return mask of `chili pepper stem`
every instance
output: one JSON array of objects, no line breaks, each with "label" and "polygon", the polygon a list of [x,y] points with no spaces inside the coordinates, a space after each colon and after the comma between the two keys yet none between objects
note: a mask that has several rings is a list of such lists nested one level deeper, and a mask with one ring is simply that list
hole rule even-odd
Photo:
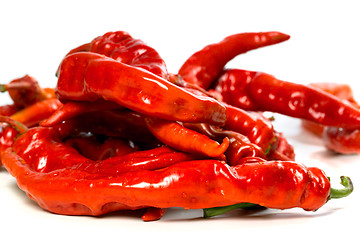
[{"label": "chili pepper stem", "polygon": [[0,84],[0,92],[3,92],[1,93],[6,92],[7,88],[6,90],[6,85],[4,84]]},{"label": "chili pepper stem", "polygon": [[222,207],[218,207],[210,208],[203,209],[203,216],[204,218],[208,218],[223,214],[232,210],[239,208],[247,209],[248,208],[253,208],[258,206],[257,204],[249,203],[240,203],[236,204]]},{"label": "chili pepper stem", "polygon": [[339,189],[331,188],[330,193],[330,195],[328,200],[332,199],[336,199],[345,197],[349,195],[353,192],[354,186],[353,188],[353,184],[350,178],[346,176],[341,176],[340,178],[341,180],[341,184],[344,188]]},{"label": "chili pepper stem", "polygon": [[20,134],[21,134],[25,133],[28,129],[25,125],[9,117],[5,116],[0,116],[0,122],[3,122],[8,124],[12,127]]}]

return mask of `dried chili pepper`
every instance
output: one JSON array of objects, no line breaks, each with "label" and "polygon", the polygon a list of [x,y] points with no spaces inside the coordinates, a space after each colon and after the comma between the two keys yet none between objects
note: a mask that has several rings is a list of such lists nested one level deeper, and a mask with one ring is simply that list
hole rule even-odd
[{"label": "dried chili pepper", "polygon": [[[325,174],[317,168],[307,168],[300,164],[293,162],[283,162],[272,161],[256,163],[248,163],[231,167],[216,160],[202,160],[177,163],[157,171],[140,171],[128,172],[117,175],[97,174],[79,170],[73,165],[64,168],[54,169],[50,172],[44,173],[30,167],[40,159],[20,157],[9,148],[1,154],[5,166],[12,175],[17,178],[18,184],[25,192],[43,208],[56,213],[72,215],[99,215],[111,211],[123,209],[136,209],[146,207],[166,208],[175,206],[187,209],[209,208],[246,202],[257,204],[267,207],[284,209],[298,207],[311,211],[319,208],[326,203],[331,196],[330,183]],[[53,165],[50,158],[45,164]],[[351,189],[346,192],[348,196]]]},{"label": "dried chili pepper", "polygon": [[197,132],[180,125],[179,123],[151,117],[145,117],[145,121],[148,128],[160,141],[172,147],[181,151],[197,154],[210,157],[218,157],[222,155],[227,149],[229,145],[229,139],[225,136],[221,145],[217,142],[210,139],[206,136]]},{"label": "dried chili pepper", "polygon": [[34,126],[39,124],[39,122],[47,118],[53,114],[58,108],[62,106],[62,104],[58,99],[54,98],[52,99],[48,99],[37,102],[17,112],[10,116],[12,118],[15,120],[20,122],[29,127]]},{"label": "dried chili pepper", "polygon": [[258,111],[271,111],[294,117],[310,120],[324,125],[349,128],[360,128],[360,110],[349,104],[323,91],[303,85],[279,80],[268,74],[257,72],[253,72],[236,69],[231,70],[226,70],[220,78],[215,88],[223,97],[223,101],[227,103],[244,109]]},{"label": "dried chili pepper", "polygon": [[208,122],[214,124],[223,124],[226,118],[226,109],[222,104],[212,98],[195,96],[171,83],[148,72],[122,63],[95,53],[74,53],[65,58],[61,64],[59,77],[57,87],[57,93],[62,101],[70,100],[81,101],[93,101],[101,99],[109,100],[117,103],[120,105],[141,113],[170,120],[177,120],[187,122]]},{"label": "dried chili pepper", "polygon": [[165,62],[164,61],[157,52],[156,50],[147,45],[141,40],[132,38],[129,33],[122,31],[118,31],[116,32],[109,32],[103,35],[96,38],[92,41],[90,43],[84,44],[70,51],[68,55],[73,53],[80,52],[92,52],[104,55],[126,64],[145,69],[165,79],[169,78]]},{"label": "dried chili pepper", "polygon": [[[348,129],[345,127],[340,128],[336,127],[330,127],[320,124],[309,121],[304,121],[303,119],[302,124],[304,128],[321,137],[323,141],[326,148],[332,151],[342,154],[360,154],[360,146],[359,142],[360,138],[360,128],[356,129]],[[360,110],[360,105],[356,101],[353,96],[352,89],[347,84],[327,83],[313,83],[309,85],[313,87],[325,91],[341,100],[349,103],[356,108]]]},{"label": "dried chili pepper", "polygon": [[239,54],[245,53],[248,51],[282,42],[288,40],[291,36],[278,32],[260,32],[258,33],[240,33],[229,36],[217,43],[206,46],[205,48],[195,53],[188,59],[185,62],[179,70],[179,74],[183,77],[186,82],[192,83],[206,89],[218,78],[227,62],[228,62]]},{"label": "dried chili pepper", "polygon": [[23,77],[12,80],[9,84],[0,84],[0,92],[4,92],[7,91],[17,107],[26,107],[35,103],[46,99],[55,98],[54,89],[48,88],[41,88],[38,82],[32,77],[28,75],[26,75]]}]

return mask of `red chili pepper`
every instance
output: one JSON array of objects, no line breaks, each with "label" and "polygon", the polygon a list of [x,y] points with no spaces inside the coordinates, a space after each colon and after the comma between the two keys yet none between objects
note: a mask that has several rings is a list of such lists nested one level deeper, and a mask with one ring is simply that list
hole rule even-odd
[{"label": "red chili pepper", "polygon": [[[11,174],[17,178],[18,185],[34,200],[43,208],[56,213],[72,215],[100,215],[110,211],[125,209],[137,209],[145,206],[158,208],[181,207],[188,209],[206,208],[229,205],[244,202],[249,202],[272,208],[278,208],[282,209],[300,207],[306,210],[316,210],[326,203],[331,195],[330,184],[326,175],[320,170],[316,168],[307,168],[298,163],[272,161],[256,163],[248,163],[232,167],[215,160],[202,160],[178,163],[157,171],[137,171],[108,176],[79,170],[73,165],[45,173],[39,172],[30,167],[40,159],[20,157],[9,148],[1,154],[4,165]],[[49,158],[46,164],[54,165]],[[347,195],[353,189],[349,189]]]},{"label": "red chili pepper", "polygon": [[67,102],[59,108],[50,116],[39,124],[42,126],[53,126],[62,122],[63,121],[82,114],[89,112],[93,112],[101,110],[121,109],[122,107],[115,103],[114,102],[106,101],[98,100],[100,101],[88,102],[75,102],[73,101]]},{"label": "red chili pepper", "polygon": [[227,119],[224,128],[230,130],[240,133],[248,137],[251,142],[261,147],[264,152],[268,151],[271,145],[276,141],[275,132],[271,123],[271,122],[259,113],[253,112],[249,112],[239,108],[229,105],[226,106],[227,112]]},{"label": "red chili pepper", "polygon": [[148,46],[141,40],[132,38],[127,32],[121,31],[116,32],[109,32],[103,35],[96,38],[89,43],[80,46],[70,51],[68,55],[73,53],[80,52],[92,52],[101,54],[112,58],[123,63],[137,67],[139,67],[149,71],[167,80],[168,76],[166,65],[164,61],[156,51],[156,50]]},{"label": "red chili pepper", "polygon": [[121,139],[115,138],[107,138],[104,140],[97,138],[101,138],[93,135],[89,136],[85,136],[73,137],[64,142],[74,148],[82,155],[92,160],[103,160],[112,157],[116,157],[121,156],[135,151],[139,149],[127,140],[127,142]]},{"label": "red chili pepper", "polygon": [[294,117],[310,120],[324,125],[349,128],[360,128],[360,110],[349,104],[323,91],[303,85],[279,80],[268,74],[234,69],[232,70],[227,70],[220,78],[218,83],[215,89],[222,94],[223,100],[229,104],[248,110],[261,111],[270,111],[279,113]]},{"label": "red chili pepper", "polygon": [[229,139],[226,137],[224,138],[222,143],[220,144],[204,135],[180,125],[179,123],[156,118],[145,117],[145,121],[148,128],[154,135],[157,138],[162,142],[178,150],[210,157],[220,157],[227,149],[229,145]]},{"label": "red chili pepper", "polygon": [[[359,142],[360,138],[360,128],[356,129],[352,129],[333,127],[327,127],[320,124],[308,121],[303,121],[302,124],[303,127],[321,137],[322,137],[325,147],[330,150],[338,153],[345,154],[360,154],[360,146]],[[349,103],[355,107],[355,108],[360,109],[360,105],[356,101],[353,96],[352,90],[349,86],[345,84],[329,83],[313,83],[309,86],[328,92],[341,100]]]},{"label": "red chili pepper", "polygon": [[31,105],[35,103],[46,99],[55,98],[55,94],[53,89],[49,88],[41,88],[38,82],[32,77],[28,75],[24,75],[26,76],[16,79],[12,80],[9,84],[0,84],[0,92],[4,92],[7,91],[17,107],[26,107]]},{"label": "red chili pepper", "polygon": [[212,124],[221,124],[225,122],[226,114],[226,109],[220,102],[208,97],[200,97],[189,93],[173,84],[146,71],[133,67],[103,56],[93,53],[76,53],[70,55],[64,59],[61,65],[57,88],[57,93],[60,97],[60,100],[91,101],[102,99],[113,101],[120,105],[141,113],[170,120],[176,120],[186,122],[208,122]]},{"label": "red chili pepper", "polygon": [[206,89],[217,79],[222,72],[226,63],[238,55],[248,51],[282,42],[288,40],[291,36],[278,32],[260,32],[258,33],[240,33],[229,36],[217,43],[206,46],[205,48],[193,54],[182,66],[179,71],[179,74],[183,77],[186,82],[192,83]]},{"label": "red chili pepper", "polygon": [[52,99],[48,99],[37,102],[17,112],[10,116],[13,119],[20,122],[29,127],[31,127],[39,124],[39,122],[47,118],[53,114],[58,108],[62,106],[62,104],[58,99],[54,98]]},{"label": "red chili pepper", "polygon": [[8,116],[12,115],[18,111],[20,110],[20,108],[16,106],[14,105],[16,104],[10,104],[6,105],[0,106],[0,115],[3,116]]}]

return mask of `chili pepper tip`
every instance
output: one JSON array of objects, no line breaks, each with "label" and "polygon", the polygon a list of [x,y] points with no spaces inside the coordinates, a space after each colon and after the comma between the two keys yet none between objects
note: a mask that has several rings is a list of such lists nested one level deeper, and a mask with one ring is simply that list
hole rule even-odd
[{"label": "chili pepper tip", "polygon": [[354,188],[353,185],[353,184],[350,178],[346,176],[342,176],[340,177],[341,181],[341,185],[345,188],[339,189],[331,188],[330,193],[329,199],[328,200],[332,199],[336,199],[346,197],[352,193]]}]

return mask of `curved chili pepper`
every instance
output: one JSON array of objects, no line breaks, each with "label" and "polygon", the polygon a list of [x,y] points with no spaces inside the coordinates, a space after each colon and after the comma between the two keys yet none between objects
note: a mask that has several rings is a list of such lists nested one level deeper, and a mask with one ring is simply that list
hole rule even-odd
[{"label": "curved chili pepper", "polygon": [[62,104],[58,99],[54,98],[52,99],[48,99],[37,102],[17,112],[10,116],[13,119],[20,122],[29,127],[34,126],[39,124],[39,122],[47,118],[53,114],[56,110],[62,106]]},{"label": "curved chili pepper", "polygon": [[9,104],[7,105],[0,106],[0,115],[3,116],[9,116],[14,114],[22,108],[17,107],[15,104]]},{"label": "curved chili pepper", "polygon": [[82,155],[92,160],[103,160],[112,157],[122,156],[135,151],[139,149],[135,146],[132,146],[131,142],[116,138],[107,138],[104,140],[99,140],[96,136],[92,135],[90,136],[82,136],[69,138],[68,140],[65,140],[65,144],[69,145],[74,148]]},{"label": "curved chili pepper", "polygon": [[56,91],[61,100],[92,101],[103,99],[113,101],[120,105],[141,113],[170,120],[176,120],[186,122],[208,122],[212,124],[221,124],[225,122],[226,114],[226,109],[222,104],[212,98],[196,96],[159,77],[148,72],[122,63],[95,53],[74,53],[65,58],[61,64],[59,77]]},{"label": "curved chili pepper", "polygon": [[7,91],[17,107],[26,107],[35,103],[46,99],[55,98],[54,89],[48,88],[41,88],[38,82],[32,77],[28,75],[24,75],[26,76],[16,79],[12,80],[9,84],[0,84],[0,92],[4,92]]},{"label": "curved chili pepper", "polygon": [[198,154],[210,157],[218,157],[222,155],[226,151],[229,146],[229,139],[226,137],[224,138],[222,143],[220,144],[217,142],[212,140],[206,136],[195,131],[189,129],[179,124],[179,123],[156,118],[149,117],[145,117],[145,121],[148,128],[154,135],[157,138],[162,142],[178,150],[186,152]]},{"label": "curved chili pepper", "polygon": [[164,61],[157,52],[156,50],[148,46],[141,40],[132,38],[127,32],[121,31],[116,32],[109,32],[103,35],[96,38],[89,43],[80,46],[70,51],[68,55],[73,53],[80,52],[92,52],[101,54],[126,64],[142,68],[151,72],[167,80],[168,76],[166,65]]},{"label": "curved chili pepper", "polygon": [[75,102],[73,101],[67,102],[59,108],[50,116],[39,124],[42,126],[53,126],[62,122],[63,121],[71,118],[88,112],[92,112],[101,110],[105,110],[120,109],[123,108],[114,102],[98,100],[99,101],[89,102]]},{"label": "curved chili pepper", "polygon": [[[302,125],[304,128],[321,137],[323,140],[325,147],[330,150],[342,154],[360,154],[360,146],[359,142],[360,138],[360,128],[356,129],[352,129],[333,127],[328,127],[321,124],[303,120]],[[356,101],[353,96],[352,90],[349,86],[345,84],[331,83],[313,83],[309,86],[319,89],[337,97],[339,100],[347,102],[354,106],[355,108],[360,109],[360,105]]]},{"label": "curved chili pepper", "polygon": [[227,62],[228,62],[239,54],[245,53],[248,51],[282,42],[288,40],[291,36],[278,32],[259,32],[257,33],[240,33],[229,36],[217,43],[206,46],[205,48],[195,53],[188,59],[185,62],[179,70],[179,74],[183,77],[186,82],[192,83],[206,89],[218,78]]},{"label": "curved chili pepper", "polygon": [[258,111],[271,111],[294,117],[310,120],[324,125],[349,128],[355,129],[360,127],[360,110],[349,104],[323,91],[303,85],[279,80],[268,74],[257,72],[252,72],[236,69],[226,70],[220,79],[215,89],[222,94],[224,102],[244,109]]},{"label": "curved chili pepper", "polygon": [[226,105],[227,112],[227,116],[224,128],[230,130],[240,133],[248,137],[251,142],[259,146],[264,152],[268,151],[269,147],[274,143],[276,139],[274,130],[272,125],[270,121],[266,119],[260,113],[250,112],[244,110],[230,105]]},{"label": "curved chili pepper", "polygon": [[316,210],[326,203],[330,195],[330,182],[322,170],[315,168],[307,168],[297,162],[273,161],[254,163],[248,163],[232,167],[217,160],[203,160],[178,163],[157,171],[142,171],[128,172],[111,176],[78,170],[76,167],[57,169],[47,173],[41,173],[30,167],[36,159],[23,158],[8,148],[1,154],[4,165],[11,174],[17,178],[18,185],[34,200],[43,208],[56,213],[72,215],[100,215],[110,211],[125,209],[137,209],[146,206],[150,207],[165,208],[177,206],[187,209],[209,208],[247,202],[267,207],[283,209],[296,207],[300,207],[306,210]]}]

